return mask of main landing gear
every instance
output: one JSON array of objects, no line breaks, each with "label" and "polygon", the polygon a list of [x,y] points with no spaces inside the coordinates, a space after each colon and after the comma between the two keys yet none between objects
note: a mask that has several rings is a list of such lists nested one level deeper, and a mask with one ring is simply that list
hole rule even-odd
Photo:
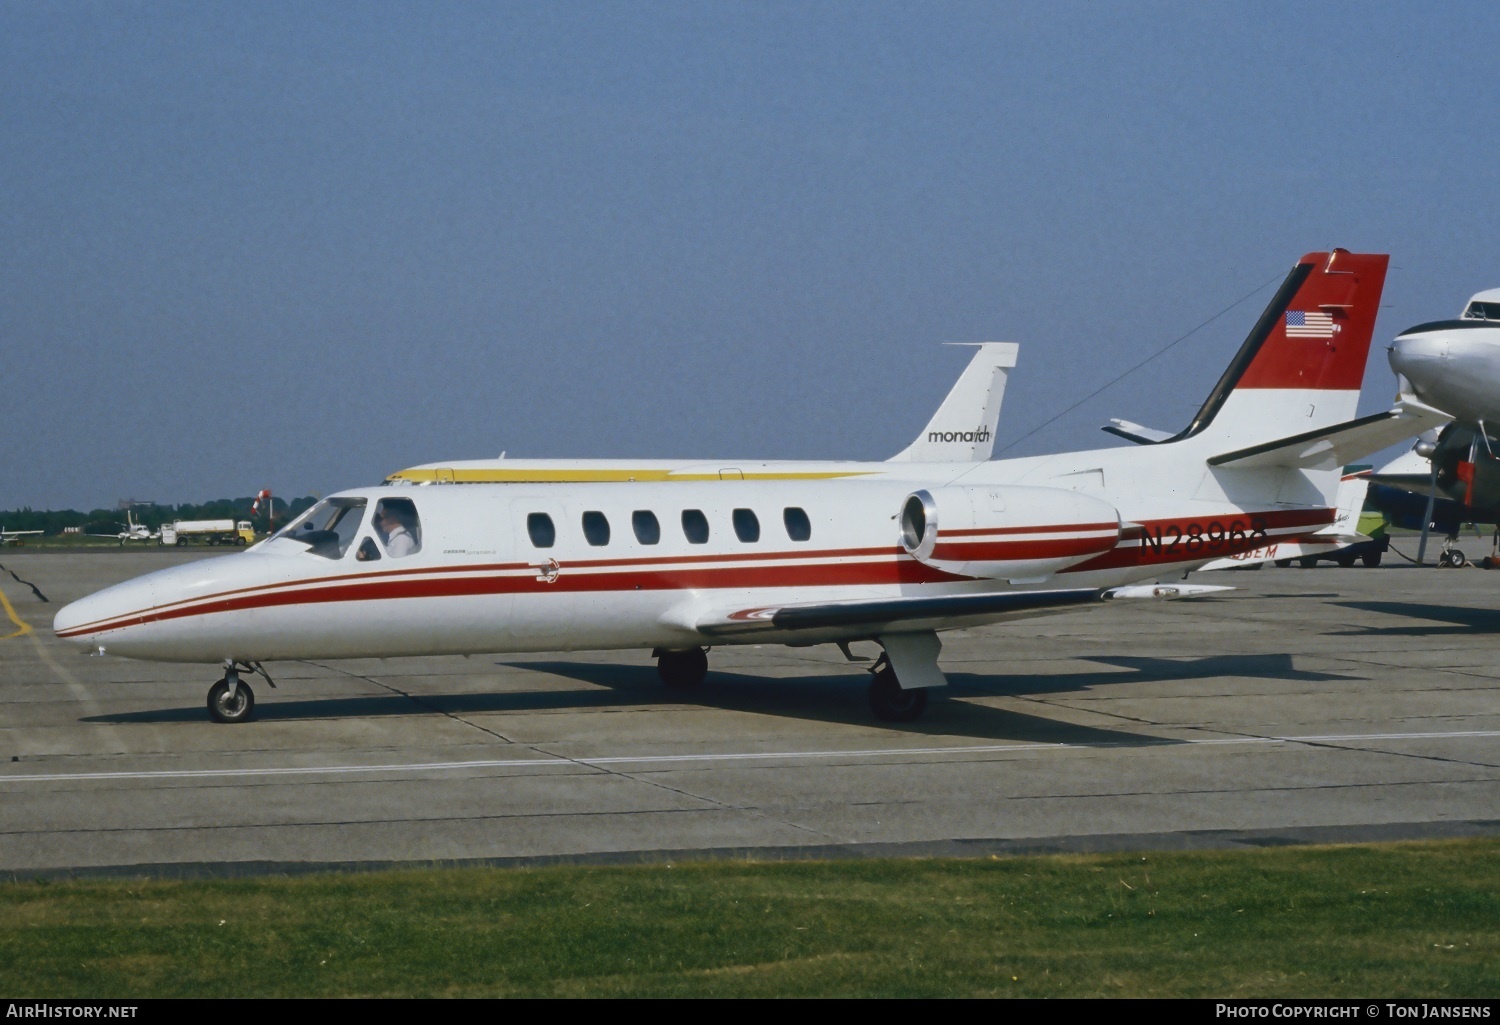
[{"label": "main landing gear", "polygon": [[[874,638],[884,650],[869,672],[873,673],[868,692],[869,705],[876,718],[886,722],[902,723],[916,721],[927,708],[929,688],[945,686],[947,682],[936,662],[942,645],[933,631],[884,635]],[[658,659],[657,670],[662,683],[671,690],[688,691],[697,688],[704,680],[708,669],[707,651],[700,647],[684,649],[654,649],[652,655]],[[860,661],[848,650],[848,641],[839,644],[850,661]],[[209,708],[213,713],[212,695]]]},{"label": "main landing gear", "polygon": [[870,709],[879,720],[890,722],[911,722],[920,717],[926,707],[928,698],[926,689],[903,689],[887,657],[882,655],[871,670],[873,674],[868,693]]},{"label": "main landing gear", "polygon": [[699,686],[706,676],[708,666],[706,649],[692,648],[685,650],[674,650],[656,649],[653,653],[658,659],[658,674],[665,687],[674,690],[690,690]]},{"label": "main landing gear", "polygon": [[207,707],[210,718],[217,723],[240,723],[250,720],[256,699],[249,685],[242,681],[239,674],[241,669],[261,675],[274,689],[275,683],[258,663],[241,664],[232,660],[225,660],[225,676],[210,688],[207,697]]}]

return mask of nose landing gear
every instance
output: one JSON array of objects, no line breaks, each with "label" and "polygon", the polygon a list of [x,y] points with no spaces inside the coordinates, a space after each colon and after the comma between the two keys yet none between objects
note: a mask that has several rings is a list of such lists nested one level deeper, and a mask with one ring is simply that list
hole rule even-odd
[{"label": "nose landing gear", "polygon": [[[250,720],[254,708],[255,700],[252,689],[239,678],[240,664],[232,660],[225,660],[225,676],[210,688],[207,698],[207,708],[210,718],[216,723],[240,723]],[[247,663],[243,668],[263,676],[274,689],[275,683],[258,663]]]}]

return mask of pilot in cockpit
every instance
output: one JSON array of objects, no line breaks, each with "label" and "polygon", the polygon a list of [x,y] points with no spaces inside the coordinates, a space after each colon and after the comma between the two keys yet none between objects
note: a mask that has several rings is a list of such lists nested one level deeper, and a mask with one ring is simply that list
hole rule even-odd
[{"label": "pilot in cockpit", "polygon": [[414,532],[417,528],[416,511],[409,499],[388,499],[380,502],[377,506],[375,517],[375,526],[390,556],[396,558],[414,554],[420,546]]}]

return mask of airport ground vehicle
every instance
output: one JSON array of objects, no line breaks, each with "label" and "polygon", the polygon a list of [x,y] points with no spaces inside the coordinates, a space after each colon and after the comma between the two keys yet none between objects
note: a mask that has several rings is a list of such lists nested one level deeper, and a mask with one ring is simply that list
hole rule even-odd
[{"label": "airport ground vehicle", "polygon": [[1382,513],[1362,513],[1357,530],[1368,538],[1330,551],[1305,554],[1293,559],[1276,560],[1277,566],[1288,566],[1295,562],[1305,568],[1313,567],[1321,561],[1332,561],[1342,567],[1353,567],[1357,562],[1366,567],[1374,568],[1380,565],[1384,554],[1390,549],[1390,538],[1387,532],[1387,523]]},{"label": "airport ground vehicle", "polygon": [[255,532],[250,520],[217,519],[213,520],[178,520],[162,526],[159,541],[161,545],[185,545],[191,542],[201,541],[209,545],[233,545],[242,546],[255,542]]}]

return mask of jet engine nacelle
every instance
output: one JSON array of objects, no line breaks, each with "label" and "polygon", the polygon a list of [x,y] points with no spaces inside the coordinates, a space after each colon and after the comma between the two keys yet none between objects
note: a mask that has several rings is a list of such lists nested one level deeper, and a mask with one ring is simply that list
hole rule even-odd
[{"label": "jet engine nacelle", "polygon": [[952,486],[914,492],[904,500],[899,517],[901,542],[908,554],[924,564],[949,573],[976,578],[1035,578],[1049,575],[1112,549],[1119,541],[1121,526],[1117,509],[1100,499],[1061,489],[1019,486]]}]

